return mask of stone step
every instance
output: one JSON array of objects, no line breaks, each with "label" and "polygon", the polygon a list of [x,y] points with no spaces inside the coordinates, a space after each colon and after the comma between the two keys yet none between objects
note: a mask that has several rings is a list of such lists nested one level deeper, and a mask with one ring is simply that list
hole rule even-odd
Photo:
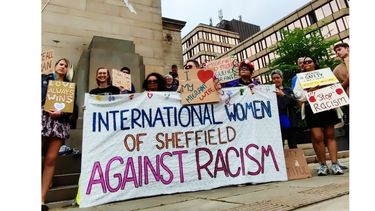
[{"label": "stone step", "polygon": [[76,196],[78,188],[78,185],[68,185],[70,186],[65,186],[52,188],[47,192],[46,199],[46,203],[57,202],[71,200],[73,200]]},{"label": "stone step", "polygon": [[[346,158],[350,157],[349,156],[349,150],[345,150],[347,151],[338,151],[337,155],[337,159]],[[317,163],[319,162],[316,156],[317,155],[311,155],[309,156],[305,156],[307,163]],[[330,160],[329,153],[326,153],[326,160]]]},{"label": "stone step", "polygon": [[52,188],[57,187],[73,185],[77,185],[79,180],[80,173],[70,173],[72,174],[68,174],[54,175],[52,182]]},{"label": "stone step", "polygon": [[[80,173],[81,165],[81,154],[76,154],[78,155],[72,155],[58,156],[56,162],[55,170],[54,175],[62,175],[67,174]],[[43,168],[44,157],[42,157],[42,166]]]},{"label": "stone step", "polygon": [[82,151],[82,133],[83,133],[82,129],[71,129],[70,132],[70,138],[66,140],[65,139],[65,144],[70,147],[73,148],[77,149],[81,151]]}]

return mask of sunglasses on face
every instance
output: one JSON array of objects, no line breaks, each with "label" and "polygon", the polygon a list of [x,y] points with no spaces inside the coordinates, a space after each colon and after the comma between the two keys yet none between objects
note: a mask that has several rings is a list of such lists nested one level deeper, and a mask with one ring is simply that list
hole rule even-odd
[{"label": "sunglasses on face", "polygon": [[310,60],[307,60],[302,63],[304,64],[310,64],[314,61]]},{"label": "sunglasses on face", "polygon": [[186,70],[191,69],[194,67],[191,65],[186,65],[185,68]]},{"label": "sunglasses on face", "polygon": [[157,83],[157,80],[149,80],[146,82],[151,83]]}]

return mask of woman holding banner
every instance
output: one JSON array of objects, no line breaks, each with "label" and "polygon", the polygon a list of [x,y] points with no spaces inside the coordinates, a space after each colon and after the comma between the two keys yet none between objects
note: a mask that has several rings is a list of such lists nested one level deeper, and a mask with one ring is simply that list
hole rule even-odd
[{"label": "woman holding banner", "polygon": [[41,198],[42,206],[42,210],[49,210],[45,203],[46,194],[50,186],[54,172],[55,168],[56,161],[60,147],[63,144],[64,140],[70,138],[70,133],[69,135],[72,119],[72,113],[64,113],[60,111],[53,109],[45,111],[44,106],[46,100],[48,84],[50,80],[54,80],[58,81],[69,82],[67,78],[67,74],[68,70],[69,62],[66,58],[62,58],[56,62],[55,67],[55,72],[47,75],[42,75],[42,128],[41,132],[42,140],[42,154],[44,158],[42,177],[42,193]]},{"label": "woman holding banner", "polygon": [[143,89],[146,91],[165,91],[165,81],[163,77],[163,76],[158,73],[152,72],[154,73],[150,73],[146,78],[143,83]]},{"label": "woman holding banner", "polygon": [[[327,146],[332,164],[330,168],[333,174],[338,175],[343,174],[342,168],[338,165],[337,154],[337,146],[335,138],[335,134],[334,125],[340,122],[338,118],[336,110],[329,110],[314,114],[307,100],[307,93],[313,91],[317,89],[317,87],[312,88],[305,90],[302,88],[300,80],[297,78],[296,84],[293,91],[296,97],[302,104],[301,113],[302,119],[306,119],[307,126],[311,131],[311,136],[313,147],[319,161],[320,165],[318,172],[318,176],[325,176],[329,174],[329,170],[326,164],[325,151],[325,140]],[[319,69],[318,65],[315,59],[309,57],[305,57],[303,62],[304,66],[304,72],[307,72]]]},{"label": "woman holding banner", "polygon": [[110,73],[108,69],[104,67],[99,67],[96,72],[96,80],[98,87],[89,91],[90,94],[99,95],[109,95],[120,94],[120,88],[117,87],[112,85],[112,82]]}]

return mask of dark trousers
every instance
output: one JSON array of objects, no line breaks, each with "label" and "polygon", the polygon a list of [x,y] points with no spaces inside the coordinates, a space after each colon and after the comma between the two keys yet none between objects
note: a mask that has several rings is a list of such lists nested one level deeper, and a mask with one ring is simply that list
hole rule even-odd
[{"label": "dark trousers", "polygon": [[297,144],[296,133],[297,129],[294,127],[292,127],[287,129],[283,129],[281,130],[283,143],[284,146],[284,140],[287,139],[288,141],[288,145],[289,149],[292,149],[297,148]]}]

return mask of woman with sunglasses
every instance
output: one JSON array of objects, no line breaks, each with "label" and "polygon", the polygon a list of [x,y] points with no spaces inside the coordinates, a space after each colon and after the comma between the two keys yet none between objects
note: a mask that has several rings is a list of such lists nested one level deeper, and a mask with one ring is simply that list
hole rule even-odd
[{"label": "woman with sunglasses", "polygon": [[143,83],[143,89],[146,91],[165,91],[165,81],[163,77],[163,76],[158,73],[152,72],[154,73],[150,73],[146,78]]},{"label": "woman with sunglasses", "polygon": [[199,63],[195,60],[187,60],[185,66],[184,64],[184,69],[187,70],[192,69],[196,69],[200,68],[200,67]]},{"label": "woman with sunglasses", "polygon": [[[338,163],[337,156],[337,144],[335,138],[335,132],[334,125],[340,122],[338,118],[337,113],[335,109],[329,110],[314,114],[307,100],[307,93],[313,91],[317,89],[316,87],[305,90],[301,87],[301,84],[298,77],[296,83],[294,90],[295,97],[302,103],[301,113],[302,119],[306,120],[307,127],[311,129],[311,136],[313,147],[318,159],[320,166],[318,170],[318,176],[325,176],[329,174],[329,170],[326,164],[325,151],[325,140],[327,146],[332,164],[330,170],[335,175],[340,175],[344,173]],[[304,72],[307,72],[319,69],[318,65],[315,59],[309,57],[305,57],[303,64]]]}]

